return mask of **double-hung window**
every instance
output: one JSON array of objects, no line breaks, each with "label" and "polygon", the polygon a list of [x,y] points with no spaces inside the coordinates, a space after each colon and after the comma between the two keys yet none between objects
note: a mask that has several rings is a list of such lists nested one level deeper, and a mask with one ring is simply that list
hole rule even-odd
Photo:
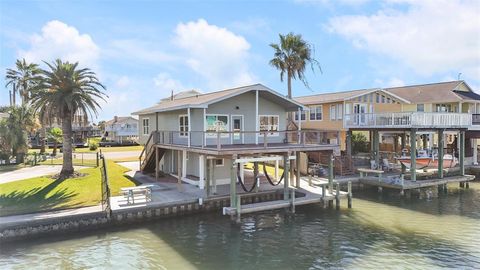
[{"label": "double-hung window", "polygon": [[337,111],[336,115],[338,120],[342,120],[343,118],[343,104],[337,104],[337,108],[336,106]]},{"label": "double-hung window", "polygon": [[189,128],[188,123],[188,115],[180,115],[179,118],[179,136],[182,137],[187,137],[188,135]]},{"label": "double-hung window", "polygon": [[330,120],[336,120],[336,105],[330,105]]},{"label": "double-hung window", "polygon": [[[271,136],[278,136],[278,133],[274,133],[274,131],[278,131],[279,129],[279,116],[277,115],[259,115],[259,125],[260,131],[269,131],[268,135]],[[263,133],[260,134],[263,135]]]},{"label": "double-hung window", "polygon": [[317,120],[322,120],[323,115],[322,114],[322,105],[318,105],[310,108],[310,120],[314,121]]},{"label": "double-hung window", "polygon": [[144,118],[142,119],[143,129],[143,133],[144,135],[148,135],[150,134],[149,131],[149,118]]},{"label": "double-hung window", "polygon": [[[302,110],[300,116],[301,121],[305,121],[306,119],[306,114],[305,110]],[[295,112],[295,121],[298,121],[298,112]]]}]

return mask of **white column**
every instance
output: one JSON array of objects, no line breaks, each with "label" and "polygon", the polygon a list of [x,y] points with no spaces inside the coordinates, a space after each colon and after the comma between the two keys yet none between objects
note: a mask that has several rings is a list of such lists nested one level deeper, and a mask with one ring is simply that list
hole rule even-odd
[{"label": "white column", "polygon": [[204,172],[205,166],[205,157],[204,155],[200,155],[199,158],[199,188],[203,190],[205,187],[205,170]]},{"label": "white column", "polygon": [[[243,182],[244,180],[244,163],[240,163],[240,177],[242,180]],[[238,183],[238,179],[237,177],[237,181]]]},{"label": "white column", "polygon": [[[256,90],[256,94],[255,99],[256,97],[255,104],[255,131],[258,132],[259,130],[259,125],[258,106],[259,108],[258,103],[259,101],[258,90]],[[255,133],[255,144],[258,144],[258,133]]]},{"label": "white column", "polygon": [[183,150],[182,159],[182,177],[185,178],[186,178],[187,174],[187,151],[185,150]]},{"label": "white column", "polygon": [[206,108],[204,108],[203,111],[203,126],[204,136],[203,134],[204,140],[204,146],[206,146],[207,142],[205,131],[206,131]]},{"label": "white column", "polygon": [[301,113],[301,108],[299,108],[298,111],[298,130],[301,130],[302,126]]},{"label": "white column", "polygon": [[278,182],[279,176],[279,160],[277,160],[279,159],[275,160],[275,178]]},{"label": "white column", "polygon": [[191,131],[190,133],[191,127],[191,109],[189,108],[187,108],[187,114],[188,122],[187,120],[188,126],[188,132],[187,134],[188,138],[187,136],[188,142],[188,147],[192,146],[191,145]]},{"label": "white column", "polygon": [[478,165],[477,158],[477,144],[478,146],[477,138],[473,138],[472,140],[473,156],[473,163],[474,165]]}]

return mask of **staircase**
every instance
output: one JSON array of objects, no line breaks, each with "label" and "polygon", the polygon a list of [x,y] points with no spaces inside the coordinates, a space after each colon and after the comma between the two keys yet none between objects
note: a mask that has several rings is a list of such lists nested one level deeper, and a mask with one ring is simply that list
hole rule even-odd
[{"label": "staircase", "polygon": [[[154,131],[150,135],[139,157],[140,165],[140,170],[143,172],[154,172],[155,170],[155,145],[158,137],[158,133]],[[166,150],[162,148],[159,148],[159,159],[157,160],[161,160],[161,159],[165,153]]]},{"label": "staircase", "polygon": [[[353,160],[347,156],[341,155],[343,156],[334,156],[334,171],[335,175],[345,176],[346,175],[353,175],[354,171]],[[317,153],[313,153],[309,155],[310,160],[313,162],[321,164],[324,166],[328,166],[331,153],[324,153],[321,152]]]}]

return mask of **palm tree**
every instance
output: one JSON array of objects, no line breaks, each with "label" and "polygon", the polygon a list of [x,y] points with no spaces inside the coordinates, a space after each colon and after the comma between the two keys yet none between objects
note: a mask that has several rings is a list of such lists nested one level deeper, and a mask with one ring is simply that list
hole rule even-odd
[{"label": "palm tree", "polygon": [[27,63],[25,59],[16,61],[16,69],[7,69],[6,78],[6,87],[12,86],[12,93],[11,106],[15,106],[16,102],[16,97],[17,91],[19,92],[23,105],[29,100],[31,89],[39,82],[40,78],[40,71],[37,64],[31,63]]},{"label": "palm tree", "polygon": [[17,156],[17,162],[23,162],[23,158],[24,154],[26,154],[28,146],[28,133],[34,128],[35,124],[34,114],[32,110],[24,105],[23,106],[15,107],[12,106],[8,111],[9,116],[1,121],[0,126],[0,138],[2,138],[2,145],[3,151],[7,151],[13,156]]},{"label": "palm tree", "polygon": [[313,55],[314,51],[312,46],[302,38],[300,34],[289,33],[286,35],[279,34],[280,42],[279,44],[273,43],[269,45],[274,49],[274,58],[270,60],[270,65],[280,70],[280,78],[283,83],[285,75],[287,76],[288,88],[288,98],[292,98],[291,80],[297,78],[303,82],[306,87],[309,87],[308,83],[305,76],[305,70],[308,63],[314,72],[314,67],[318,67],[321,73],[321,68],[318,62]]},{"label": "palm tree", "polygon": [[47,138],[51,141],[53,142],[53,147],[52,156],[56,156],[57,148],[58,144],[62,142],[63,137],[63,133],[61,129],[57,127],[53,127],[55,128],[51,128],[47,133]]},{"label": "palm tree", "polygon": [[78,68],[78,62],[74,63],[64,62],[58,59],[52,64],[45,62],[50,70],[41,70],[42,80],[32,93],[31,102],[34,109],[41,119],[55,119],[61,123],[63,134],[63,165],[60,174],[60,178],[65,178],[73,174],[72,151],[72,121],[75,114],[80,113],[86,117],[93,112],[96,116],[100,107],[98,100],[105,100],[106,94],[102,91],[106,89],[99,81],[94,72],[87,68],[81,69]]}]

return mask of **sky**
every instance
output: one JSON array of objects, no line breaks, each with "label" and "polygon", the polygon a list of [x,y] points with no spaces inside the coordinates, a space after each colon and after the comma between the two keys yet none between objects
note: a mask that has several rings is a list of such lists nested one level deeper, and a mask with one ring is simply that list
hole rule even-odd
[{"label": "sky", "polygon": [[[269,44],[278,42],[278,35],[291,32],[302,35],[305,40],[310,43],[322,70],[306,71],[309,88],[298,81],[293,82],[293,96],[367,88],[399,86],[455,80],[459,78],[466,81],[475,91],[480,91],[480,1],[440,0],[336,0],[246,1],[108,1],[46,1],[0,0],[0,71],[13,67],[16,59],[24,58],[45,67],[42,61],[51,62],[58,58],[65,61],[78,62],[81,67],[91,68],[107,88],[108,102],[101,104],[102,108],[95,122],[111,119],[114,115],[126,116],[137,110],[153,105],[173,92],[191,89],[207,92],[257,83],[261,83],[286,95],[286,82],[280,82],[279,71],[268,64],[274,53]],[[4,87],[0,94],[0,105],[8,105],[8,89]],[[4,76],[0,76],[0,85],[5,86]]]}]

